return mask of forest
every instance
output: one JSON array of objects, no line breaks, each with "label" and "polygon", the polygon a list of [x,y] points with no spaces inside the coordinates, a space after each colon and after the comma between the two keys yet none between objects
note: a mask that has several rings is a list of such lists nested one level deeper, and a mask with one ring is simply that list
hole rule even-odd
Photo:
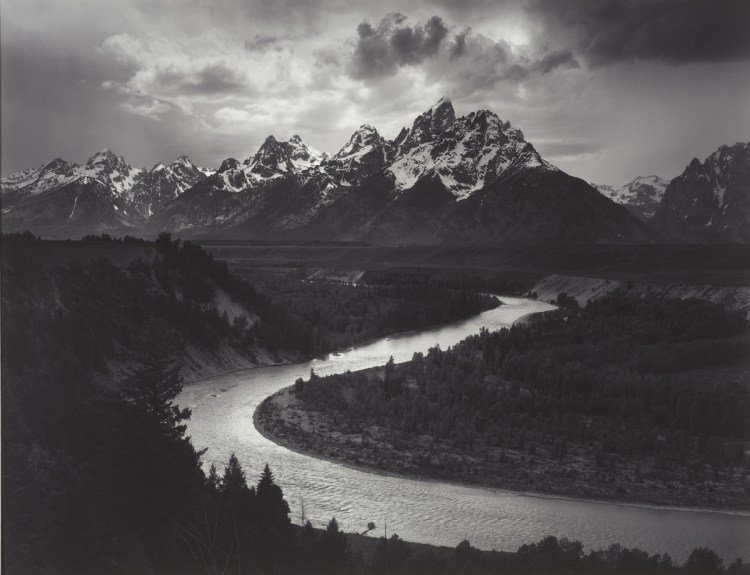
[{"label": "forest", "polygon": [[[183,386],[178,350],[186,345],[209,347],[226,343],[244,350],[252,342],[270,347],[276,340],[303,355],[305,339],[294,339],[292,319],[274,323],[280,317],[259,289],[240,280],[196,245],[163,236],[153,245],[122,241],[108,257],[69,262],[56,244],[13,246],[14,242],[38,244],[32,237],[3,238],[2,279],[2,454],[3,572],[11,574],[76,574],[377,573],[621,573],[749,573],[740,563],[726,565],[711,550],[697,549],[681,567],[669,558],[621,548],[585,552],[579,543],[549,538],[511,553],[480,552],[464,541],[454,549],[416,549],[396,536],[373,541],[367,553],[354,549],[351,535],[345,534],[333,517],[326,526],[292,525],[282,488],[284,480],[268,468],[248,470],[233,455],[222,469],[203,470],[201,456],[184,433],[191,412],[174,404]],[[261,326],[232,321],[209,304],[219,290],[229,294],[258,316]],[[29,257],[36,250],[50,249],[44,257]],[[93,244],[118,240],[90,237]],[[345,526],[362,532],[370,526]],[[127,244],[135,251],[119,252]]]},{"label": "forest", "polygon": [[[289,323],[294,322],[285,332],[294,331],[306,344],[305,350],[315,355],[359,345],[390,334],[445,324],[469,317],[498,305],[498,300],[475,289],[478,281],[461,281],[454,277],[413,271],[383,272],[368,272],[358,283],[344,283],[332,280],[307,280],[308,272],[305,268],[287,269],[241,269],[242,277],[252,282],[267,299],[267,310],[282,329]],[[285,341],[285,334],[278,334],[278,342]],[[518,283],[510,283],[517,290]]]},{"label": "forest", "polygon": [[[750,438],[750,388],[747,383],[748,322],[704,301],[644,298],[624,292],[606,296],[579,310],[576,301],[562,293],[558,299],[560,310],[537,317],[524,324],[491,333],[485,330],[446,351],[434,348],[404,364],[390,362],[380,369],[299,380],[293,389],[303,411],[322,414],[327,436],[342,432],[341,449],[367,465],[402,472],[509,487],[617,499],[747,508],[748,479],[747,443]],[[282,421],[277,433],[293,443],[305,444],[305,433]]]},{"label": "forest", "polygon": [[[194,244],[162,235],[153,243],[131,238],[117,239],[106,235],[86,237],[82,242],[44,242],[27,233],[2,236],[2,387],[3,559],[6,572],[33,573],[184,572],[185,557],[206,554],[206,549],[194,549],[197,524],[209,511],[221,525],[224,511],[237,506],[211,491],[214,479],[204,477],[198,454],[183,433],[190,410],[179,410],[173,403],[183,385],[180,375],[182,351],[188,347],[211,351],[227,345],[254,360],[254,351],[262,348],[294,358],[307,357],[334,344],[322,338],[315,345],[310,327],[270,286],[266,294],[230,273],[226,264]],[[497,301],[446,288],[430,299],[431,293],[421,294],[435,306],[449,309],[440,319],[463,317]],[[420,291],[403,286],[383,289],[368,299],[380,308],[401,305]],[[222,293],[240,305],[255,321],[239,315],[232,319],[215,304]],[[221,556],[235,567],[243,554],[234,542]],[[415,327],[407,321],[379,326],[380,332]],[[248,541],[267,528],[244,526]],[[202,572],[192,558],[187,571]],[[324,311],[324,296],[313,302]],[[278,539],[292,537],[285,531]],[[263,572],[277,572],[266,565]]]}]

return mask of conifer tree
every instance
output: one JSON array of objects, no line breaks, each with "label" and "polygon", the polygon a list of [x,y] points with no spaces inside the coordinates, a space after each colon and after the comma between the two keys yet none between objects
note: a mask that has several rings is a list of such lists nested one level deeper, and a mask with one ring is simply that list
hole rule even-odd
[{"label": "conifer tree", "polygon": [[234,452],[232,453],[226,467],[225,468],[223,477],[221,481],[221,493],[237,494],[247,489],[245,474],[239,461]]},{"label": "conifer tree", "polygon": [[321,557],[322,567],[327,568],[329,573],[346,572],[350,562],[350,554],[347,541],[344,532],[340,530],[336,519],[332,518],[329,522],[325,531],[321,534],[320,543]]},{"label": "conifer tree", "polygon": [[191,413],[188,408],[181,409],[172,403],[182,390],[183,382],[180,372],[180,364],[174,360],[174,352],[170,330],[161,322],[154,321],[144,324],[140,335],[142,367],[124,385],[124,393],[127,399],[140,408],[167,431],[170,436],[177,439],[182,438],[187,426],[181,422],[189,418]]},{"label": "conifer tree", "polygon": [[266,520],[275,525],[284,526],[290,523],[289,515],[290,511],[288,504],[284,498],[281,488],[275,484],[273,475],[268,464],[266,464],[263,471],[257,486],[257,495],[259,504]]},{"label": "conifer tree", "polygon": [[215,465],[212,463],[210,467],[208,475],[206,481],[207,486],[212,493],[219,492],[221,485],[221,480],[218,475]]}]

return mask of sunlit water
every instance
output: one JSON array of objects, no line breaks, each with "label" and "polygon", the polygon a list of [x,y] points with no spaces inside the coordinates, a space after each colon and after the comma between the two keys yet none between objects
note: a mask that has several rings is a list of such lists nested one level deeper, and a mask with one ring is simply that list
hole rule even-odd
[{"label": "sunlit water", "polygon": [[188,431],[196,448],[208,448],[203,462],[216,464],[220,474],[231,452],[237,454],[250,480],[255,481],[267,461],[291,506],[293,520],[299,523],[303,501],[305,514],[316,526],[322,526],[334,515],[346,531],[364,530],[369,521],[375,521],[380,535],[386,520],[389,532],[408,540],[452,546],[465,539],[481,549],[511,550],[549,535],[581,540],[588,549],[604,548],[614,543],[669,555],[682,562],[696,545],[713,548],[729,562],[738,557],[750,560],[750,516],[742,514],[667,509],[570,500],[523,495],[499,490],[452,485],[373,474],[296,453],[265,439],[253,426],[253,412],[263,399],[314,370],[319,376],[383,365],[391,355],[397,362],[408,361],[416,351],[424,352],[438,343],[443,350],[485,326],[491,330],[507,326],[525,315],[552,309],[546,303],[502,296],[505,305],[465,321],[445,327],[382,339],[366,346],[302,364],[249,370],[214,377],[186,386],[178,402],[193,409]]}]

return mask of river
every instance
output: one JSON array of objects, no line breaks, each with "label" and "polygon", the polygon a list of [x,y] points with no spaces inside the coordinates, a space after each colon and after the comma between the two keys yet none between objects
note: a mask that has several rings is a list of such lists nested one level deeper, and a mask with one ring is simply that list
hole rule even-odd
[{"label": "river", "polygon": [[374,535],[381,535],[386,520],[389,534],[396,533],[403,539],[452,547],[465,538],[480,549],[515,550],[522,544],[535,542],[548,535],[580,540],[587,549],[601,549],[615,543],[656,553],[668,553],[681,563],[696,546],[711,547],[728,563],[739,557],[750,560],[750,515],[673,509],[532,496],[492,489],[444,484],[375,474],[295,453],[264,438],[254,427],[253,414],[262,399],[291,384],[299,377],[308,377],[311,369],[320,376],[383,365],[392,355],[396,362],[408,361],[416,351],[424,352],[438,343],[443,350],[485,327],[492,330],[507,326],[526,315],[552,309],[547,303],[501,296],[504,305],[467,320],[439,328],[384,338],[365,346],[300,364],[254,369],[212,377],[186,386],[178,400],[179,406],[193,409],[187,432],[197,449],[209,448],[203,459],[206,464],[215,463],[220,475],[231,453],[236,453],[251,483],[256,482],[265,463],[269,464],[290,505],[294,522],[299,522],[303,503],[305,516],[320,528],[334,515],[345,531],[363,531],[370,520],[379,525]]}]

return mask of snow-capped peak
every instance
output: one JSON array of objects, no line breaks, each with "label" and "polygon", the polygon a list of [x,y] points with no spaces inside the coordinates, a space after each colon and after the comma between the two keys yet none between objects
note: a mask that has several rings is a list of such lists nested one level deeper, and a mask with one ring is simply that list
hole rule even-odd
[{"label": "snow-capped peak", "polygon": [[454,108],[450,100],[442,97],[441,99],[415,119],[411,128],[407,131],[402,131],[394,142],[399,155],[406,153],[420,145],[434,140],[450,126],[456,119]]},{"label": "snow-capped peak", "polygon": [[356,155],[360,156],[366,153],[371,149],[382,144],[383,140],[380,136],[375,128],[368,124],[363,124],[353,133],[349,140],[332,158],[339,159],[350,158]]},{"label": "snow-capped peak", "polygon": [[655,213],[670,181],[655,175],[639,176],[621,187],[596,185],[598,191],[615,202],[625,206],[635,215],[644,221],[650,219]]},{"label": "snow-capped peak", "polygon": [[283,141],[279,143],[273,135],[269,135],[252,158],[248,158],[243,162],[247,167],[247,172],[261,178],[269,178],[292,173],[294,168]]},{"label": "snow-capped peak", "polygon": [[[223,173],[229,171],[236,170],[240,169],[240,163],[237,159],[233,158],[226,158],[222,163],[216,173]],[[246,162],[251,161],[249,158]]]},{"label": "snow-capped peak", "polygon": [[122,156],[118,156],[108,148],[104,148],[89,159],[86,164],[78,173],[82,176],[98,180],[106,184],[111,184],[119,195],[129,192],[133,187],[136,176],[146,170],[140,169],[136,169],[126,163]]},{"label": "snow-capped peak", "polygon": [[318,165],[328,158],[327,154],[309,146],[303,142],[300,136],[295,134],[286,142],[282,142],[282,145],[287,148],[288,155],[296,170],[300,170]]},{"label": "snow-capped peak", "polygon": [[346,144],[327,162],[326,166],[334,171],[336,179],[341,185],[349,186],[370,176],[384,167],[391,158],[392,154],[392,145],[381,137],[375,128],[368,124],[363,124],[354,132]]},{"label": "snow-capped peak", "polygon": [[[496,114],[483,110],[452,121],[439,134],[433,134],[432,138],[411,148],[401,145],[402,153],[389,168],[395,179],[397,187],[404,189],[411,187],[428,173],[435,173],[446,187],[460,200],[465,198],[498,178],[503,172],[511,167],[518,169],[540,168],[551,170],[557,169],[542,159],[530,143],[526,142],[521,131],[502,121]],[[414,128],[405,141],[408,142],[414,132]],[[445,104],[440,104],[438,108],[445,108]],[[421,120],[418,125],[425,126]]]},{"label": "snow-capped peak", "polygon": [[294,134],[289,140],[278,140],[273,136],[268,136],[254,156],[245,160],[243,163],[246,167],[247,174],[254,180],[297,174],[304,170],[318,166],[327,159],[328,155],[313,148],[304,143],[299,135]]}]

